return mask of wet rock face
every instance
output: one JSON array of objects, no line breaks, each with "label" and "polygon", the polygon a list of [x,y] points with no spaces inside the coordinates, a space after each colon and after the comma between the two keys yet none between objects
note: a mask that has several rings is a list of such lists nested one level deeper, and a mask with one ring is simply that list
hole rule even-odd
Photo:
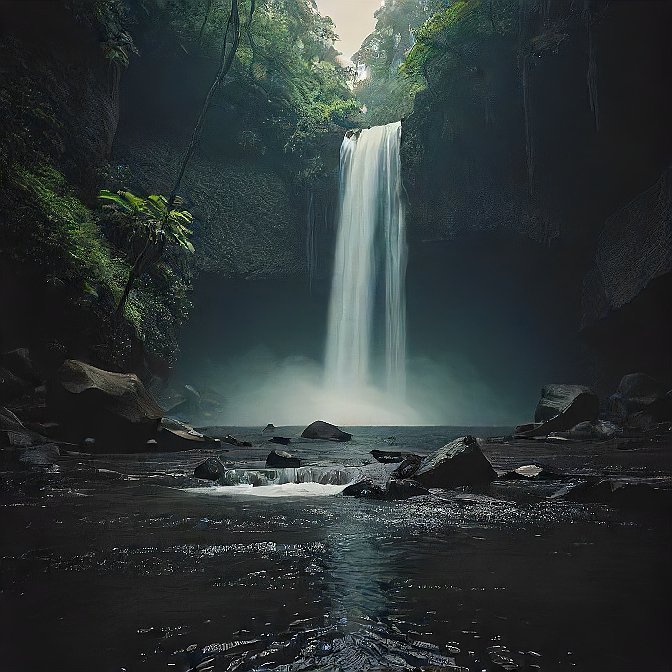
[{"label": "wet rock face", "polygon": [[481,451],[476,438],[467,435],[448,444],[424,459],[412,476],[423,486],[448,489],[460,486],[486,484],[496,479],[497,475],[490,463]]},{"label": "wet rock face", "polygon": [[334,425],[323,421],[316,421],[310,425],[303,431],[301,436],[304,438],[326,440],[340,442],[350,441],[353,438],[351,434],[344,432]]},{"label": "wet rock face", "polygon": [[77,443],[88,437],[95,438],[98,444],[118,452],[140,450],[148,440],[155,437],[163,413],[137,376],[106,371],[76,360],[66,360],[49,384],[48,393],[48,404],[54,416],[62,423],[67,438]]}]

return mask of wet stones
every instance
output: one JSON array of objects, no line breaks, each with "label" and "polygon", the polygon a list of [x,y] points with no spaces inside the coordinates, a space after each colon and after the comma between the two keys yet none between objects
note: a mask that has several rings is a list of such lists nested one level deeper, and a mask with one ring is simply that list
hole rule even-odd
[{"label": "wet stones", "polygon": [[345,496],[350,496],[365,499],[393,501],[394,500],[403,500],[415,497],[429,494],[429,490],[416,481],[404,479],[405,480],[390,479],[384,488],[374,482],[370,479],[366,479],[357,483],[348,486],[342,493]]},{"label": "wet stones", "polygon": [[315,421],[304,429],[301,436],[304,438],[325,440],[339,442],[344,442],[349,441],[353,438],[351,434],[344,432],[334,425],[323,421]]},{"label": "wet stones", "polygon": [[411,476],[425,487],[445,488],[449,489],[462,486],[485,484],[497,479],[497,475],[491,464],[483,454],[475,437],[465,436],[446,445],[422,460],[417,469]]},{"label": "wet stones", "polygon": [[297,468],[301,466],[301,462],[300,459],[293,456],[286,451],[278,450],[273,450],[268,456],[266,460],[266,467],[277,468]]},{"label": "wet stones", "polygon": [[205,480],[217,481],[223,473],[225,469],[225,466],[219,458],[213,456],[198,465],[194,470],[194,477]]}]

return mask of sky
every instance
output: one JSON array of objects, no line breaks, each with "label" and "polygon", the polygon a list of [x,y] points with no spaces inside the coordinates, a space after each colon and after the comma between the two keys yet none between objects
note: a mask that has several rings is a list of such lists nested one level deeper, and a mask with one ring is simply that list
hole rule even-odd
[{"label": "sky", "polygon": [[375,28],[374,12],[381,6],[381,0],[317,0],[317,4],[321,14],[331,16],[336,26],[336,31],[340,38],[335,46],[348,59],[358,50],[364,40]]}]

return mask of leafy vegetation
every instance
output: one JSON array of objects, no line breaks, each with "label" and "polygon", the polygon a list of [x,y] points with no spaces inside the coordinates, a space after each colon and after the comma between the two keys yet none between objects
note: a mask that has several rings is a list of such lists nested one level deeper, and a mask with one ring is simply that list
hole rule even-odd
[{"label": "leafy vegetation", "polygon": [[113,212],[119,224],[133,262],[129,270],[124,289],[117,304],[116,315],[123,315],[126,302],[136,280],[143,276],[149,268],[160,260],[164,253],[167,244],[172,244],[193,253],[194,248],[189,239],[193,217],[188,211],[175,208],[172,205],[181,205],[182,201],[174,197],[171,204],[163,195],[150,195],[144,199],[128,191],[111,192],[103,189],[98,196]]}]

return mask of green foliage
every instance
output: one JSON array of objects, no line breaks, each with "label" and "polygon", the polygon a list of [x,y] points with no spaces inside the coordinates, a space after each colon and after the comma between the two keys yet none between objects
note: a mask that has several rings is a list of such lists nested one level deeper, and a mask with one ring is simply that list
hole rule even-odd
[{"label": "green foliage", "polygon": [[[349,127],[351,115],[359,110],[361,104],[355,98],[349,85],[352,73],[338,64],[334,42],[336,38],[333,22],[317,13],[311,0],[257,0],[253,21],[248,25],[250,0],[241,0],[242,37],[233,68],[223,88],[228,104],[238,105],[247,122],[256,124],[262,143],[285,152],[298,161],[314,165],[319,153],[317,146],[320,140],[337,125]],[[171,9],[171,22],[180,37],[184,50],[189,53],[196,51],[214,60],[219,56],[230,3],[210,3],[206,0],[176,0]],[[264,149],[258,142],[254,148],[263,153]],[[207,20],[201,32],[208,8]],[[300,167],[294,174],[303,173]]]},{"label": "green foliage", "polygon": [[[168,200],[162,195],[153,194],[146,197],[139,197],[129,191],[112,192],[107,190],[102,190],[99,194],[99,198],[111,209],[120,216],[119,221],[130,239],[140,239],[143,244],[147,243],[157,246],[162,246],[167,242],[175,244],[193,253],[194,248],[188,237],[193,233],[189,227],[193,221],[193,216],[186,210],[168,207]],[[173,204],[180,206],[183,201],[177,197]]]},{"label": "green foliage", "polygon": [[423,24],[435,12],[443,8],[447,2],[443,0],[389,0],[376,13],[376,28],[366,39],[354,58],[355,63],[366,68],[366,78],[359,82],[355,89],[357,96],[366,106],[367,112],[359,118],[361,124],[370,125],[381,124],[396,121],[408,115],[412,111],[414,98],[417,92],[423,88],[424,83],[422,77],[413,72],[399,70],[415,39],[412,30]]},{"label": "green foliage", "polygon": [[19,192],[20,203],[17,207],[14,232],[18,236],[23,232],[27,239],[13,249],[16,257],[44,267],[50,277],[62,281],[79,284],[83,288],[96,291],[102,290],[116,297],[120,294],[128,267],[119,257],[115,256],[96,223],[90,210],[71,192],[62,174],[49,165],[43,164],[31,170],[20,166],[15,167],[13,181]]}]

